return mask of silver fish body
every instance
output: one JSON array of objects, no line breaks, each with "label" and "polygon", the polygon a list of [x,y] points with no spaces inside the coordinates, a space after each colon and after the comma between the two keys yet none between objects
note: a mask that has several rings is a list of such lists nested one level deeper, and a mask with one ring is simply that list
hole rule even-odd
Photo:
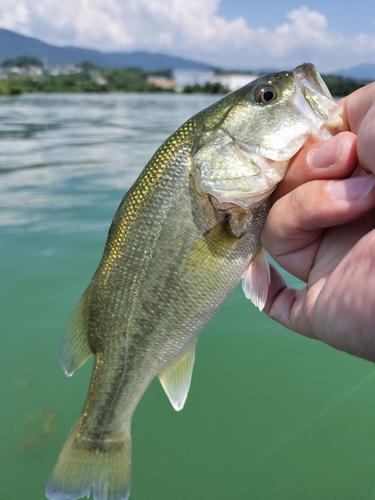
[{"label": "silver fish body", "polygon": [[190,119],[161,146],[122,201],[114,217],[100,265],[71,318],[64,335],[60,361],[67,375],[71,375],[92,353],[96,357],[88,396],[80,417],[67,439],[47,486],[46,496],[53,500],[74,500],[93,493],[95,500],[127,500],[130,491],[131,459],[130,426],[133,412],[152,379],[158,376],[175,409],[180,410],[184,404],[190,384],[196,340],[200,331],[232,292],[242,278],[245,294],[261,308],[266,298],[269,277],[267,261],[260,242],[261,231],[270,206],[269,196],[284,175],[288,162],[308,138],[325,139],[342,127],[335,105],[315,68],[310,65],[302,65],[293,71],[267,75],[230,94]]}]

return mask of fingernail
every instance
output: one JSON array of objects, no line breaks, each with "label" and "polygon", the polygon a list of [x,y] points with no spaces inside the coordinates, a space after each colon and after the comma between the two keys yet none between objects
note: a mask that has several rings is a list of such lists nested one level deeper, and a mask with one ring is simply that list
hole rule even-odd
[{"label": "fingernail", "polygon": [[315,149],[311,150],[307,157],[307,160],[310,165],[315,168],[328,168],[334,165],[339,161],[344,142],[346,139],[342,134],[338,134],[338,135],[327,141]]},{"label": "fingernail", "polygon": [[364,176],[358,177],[341,180],[333,181],[328,182],[327,189],[333,198],[340,200],[352,201],[366,198],[374,186],[375,184],[375,175],[366,175]]}]

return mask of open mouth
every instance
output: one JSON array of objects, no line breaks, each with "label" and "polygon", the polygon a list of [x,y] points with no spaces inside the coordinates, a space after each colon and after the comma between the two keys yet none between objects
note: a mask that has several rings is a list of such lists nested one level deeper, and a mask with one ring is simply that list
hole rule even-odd
[{"label": "open mouth", "polygon": [[304,88],[308,89],[312,94],[317,94],[330,100],[332,100],[331,94],[327,86],[319,73],[313,64],[307,63],[299,66],[294,69],[293,72],[296,77],[300,82]]},{"label": "open mouth", "polygon": [[317,128],[316,137],[322,140],[327,139],[338,132],[349,129],[342,116],[340,108],[333,99],[327,86],[313,64],[304,64],[297,67],[293,70],[297,87],[296,95],[294,99],[294,103],[311,121]]}]

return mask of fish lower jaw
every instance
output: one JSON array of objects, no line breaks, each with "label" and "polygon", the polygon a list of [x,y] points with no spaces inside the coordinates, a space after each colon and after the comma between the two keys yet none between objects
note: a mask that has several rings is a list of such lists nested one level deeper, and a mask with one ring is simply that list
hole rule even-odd
[{"label": "fish lower jaw", "polygon": [[275,184],[267,189],[253,193],[246,192],[240,191],[228,191],[211,190],[206,192],[216,198],[220,203],[224,204],[228,203],[237,205],[245,209],[255,208],[261,205],[272,193],[275,189],[277,184]]},{"label": "fish lower jaw", "polygon": [[331,117],[324,123],[324,128],[331,136],[335,135],[340,132],[349,130],[349,126],[346,118],[344,115],[344,110],[338,109],[336,113],[333,113]]}]

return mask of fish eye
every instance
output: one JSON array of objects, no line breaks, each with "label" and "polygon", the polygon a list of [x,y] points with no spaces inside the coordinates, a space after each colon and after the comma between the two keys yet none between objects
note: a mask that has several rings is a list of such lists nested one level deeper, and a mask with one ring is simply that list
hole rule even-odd
[{"label": "fish eye", "polygon": [[274,87],[270,86],[260,86],[256,91],[255,95],[255,99],[258,104],[267,104],[271,102],[276,99],[277,95],[276,89]]}]

